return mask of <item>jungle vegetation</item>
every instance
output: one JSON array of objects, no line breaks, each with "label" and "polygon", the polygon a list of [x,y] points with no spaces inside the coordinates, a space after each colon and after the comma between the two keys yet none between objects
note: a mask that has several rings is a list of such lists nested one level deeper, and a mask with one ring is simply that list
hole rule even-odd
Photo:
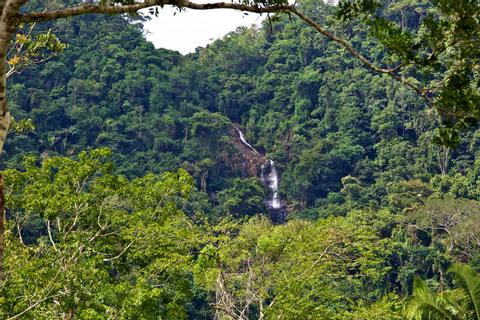
[{"label": "jungle vegetation", "polygon": [[[479,85],[479,57],[480,5],[479,1],[417,0],[364,1],[341,1],[338,7],[312,0],[304,0],[293,8],[316,23],[309,25],[294,12],[272,16],[259,28],[242,28],[189,55],[157,48],[144,39],[141,16],[87,15],[35,25],[34,34],[48,34],[46,50],[57,52],[45,61],[30,63],[8,79],[9,109],[18,125],[8,135],[2,157],[6,213],[5,254],[0,291],[0,319],[216,319],[220,320],[279,319],[479,319],[480,222]],[[279,190],[289,212],[285,224],[273,223],[265,200],[270,191],[252,171],[234,142],[233,126],[241,127],[251,145],[275,162],[280,175]],[[276,1],[241,4],[276,12],[288,4]],[[315,26],[325,26],[338,40],[349,39],[346,45],[319,31]]]}]

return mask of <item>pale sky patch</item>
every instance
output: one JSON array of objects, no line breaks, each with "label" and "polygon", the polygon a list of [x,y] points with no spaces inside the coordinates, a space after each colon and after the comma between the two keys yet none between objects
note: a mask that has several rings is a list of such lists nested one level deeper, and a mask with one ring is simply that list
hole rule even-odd
[{"label": "pale sky patch", "polygon": [[[196,48],[200,46],[204,47],[208,44],[234,30],[241,26],[249,27],[254,24],[260,24],[266,18],[265,14],[261,16],[258,14],[249,13],[246,16],[243,12],[225,9],[207,10],[187,10],[180,12],[171,7],[166,7],[159,10],[158,18],[153,16],[151,20],[145,23],[144,27],[147,32],[146,38],[150,41],[158,48],[164,48],[178,51],[184,54],[194,52]],[[206,0],[202,1],[197,0],[198,3],[213,2]]]},{"label": "pale sky patch", "polygon": [[[162,9],[160,7],[158,17],[152,16],[152,19],[144,24],[146,34],[146,38],[154,44],[156,48],[164,48],[181,52],[183,54],[194,52],[196,47],[204,47],[215,40],[221,38],[230,32],[234,31],[241,26],[249,27],[253,25],[259,25],[268,16],[251,13],[246,14],[240,11],[224,9],[206,10],[194,10],[188,9],[181,12],[169,6]],[[196,0],[197,3],[220,2],[213,0]],[[323,0],[326,2],[335,5],[339,0]],[[296,0],[288,0],[292,3]],[[149,10],[143,10],[145,13]]]}]

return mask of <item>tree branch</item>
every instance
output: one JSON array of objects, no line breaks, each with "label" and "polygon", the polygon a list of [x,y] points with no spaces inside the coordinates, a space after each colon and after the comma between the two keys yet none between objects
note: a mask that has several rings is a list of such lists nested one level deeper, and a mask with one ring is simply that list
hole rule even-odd
[{"label": "tree branch", "polygon": [[415,85],[395,73],[395,72],[404,67],[403,63],[397,66],[389,69],[380,67],[376,65],[349,44],[346,40],[341,38],[330,32],[321,27],[320,25],[293,6],[292,6],[287,9],[294,14],[314,29],[321,34],[334,41],[338,43],[342,46],[351,54],[370,69],[378,73],[387,74],[395,80],[403,84],[417,92],[422,97],[429,102],[432,102],[432,99],[427,95],[427,91],[425,89]]},{"label": "tree branch", "polygon": [[109,5],[105,6],[92,4],[89,4],[43,12],[17,14],[17,21],[20,23],[30,23],[44,21],[54,20],[86,14],[98,13],[107,14],[114,14],[131,13],[143,9],[156,6],[162,7],[166,5],[197,10],[228,9],[258,13],[270,13],[285,12],[291,10],[294,6],[286,5],[282,5],[266,7],[262,7],[257,5],[249,5],[238,3],[228,3],[224,2],[199,4],[186,0],[144,0],[146,1],[128,5]]},{"label": "tree branch", "polygon": [[6,30],[10,33],[14,32],[16,27],[16,25],[10,23],[10,19],[15,16],[16,16],[20,9],[27,1],[28,0],[7,0],[3,9],[3,11],[1,17],[1,21],[5,24]]},{"label": "tree branch", "polygon": [[130,247],[133,243],[133,241],[131,241],[118,255],[111,258],[104,258],[103,261],[106,262],[114,260],[120,258]]},{"label": "tree branch", "polygon": [[325,29],[298,9],[294,5],[261,6],[257,4],[251,5],[239,3],[229,3],[225,2],[211,3],[197,3],[186,0],[144,0],[143,2],[127,5],[109,5],[105,6],[92,4],[81,5],[79,6],[59,9],[46,12],[28,13],[18,14],[17,19],[18,23],[30,23],[53,20],[86,14],[96,13],[113,14],[131,13],[143,9],[158,6],[162,7],[166,5],[197,10],[228,9],[257,13],[272,13],[289,12],[295,15],[318,32],[328,38],[338,43],[357,59],[370,69],[377,73],[386,74],[397,81],[412,89],[429,102],[433,101],[428,95],[428,90],[410,82],[403,77],[396,74],[396,72],[406,65],[401,64],[392,68],[384,68],[376,65],[363,55],[345,40]]},{"label": "tree branch", "polygon": [[58,251],[52,236],[50,222],[50,220],[46,220],[47,229],[48,233],[49,239],[55,251]]},{"label": "tree branch", "polygon": [[20,242],[24,247],[25,245],[25,243],[24,243],[21,231],[20,223],[18,221],[16,225],[17,229],[17,231],[19,238]]},{"label": "tree branch", "polygon": [[34,308],[41,303],[52,298],[54,298],[58,296],[58,294],[54,295],[51,295],[43,298],[30,305],[29,307],[17,314],[13,316],[6,319],[7,320],[12,320],[17,319]]}]

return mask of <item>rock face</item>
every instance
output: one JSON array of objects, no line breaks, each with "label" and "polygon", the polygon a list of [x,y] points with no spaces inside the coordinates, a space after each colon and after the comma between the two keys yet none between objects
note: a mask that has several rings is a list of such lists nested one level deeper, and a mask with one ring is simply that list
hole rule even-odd
[{"label": "rock face", "polygon": [[279,176],[273,160],[268,158],[252,146],[246,139],[243,133],[240,129],[238,125],[234,125],[230,131],[231,136],[234,144],[243,159],[244,169],[251,176],[255,176],[260,177],[263,183],[271,192],[265,203],[270,213],[271,220],[276,223],[285,223],[287,216],[287,211],[286,202],[282,200],[278,192]]},{"label": "rock face", "polygon": [[249,143],[248,143],[238,125],[234,124],[230,130],[230,136],[239,154],[238,155],[241,159],[242,170],[250,176],[260,176],[261,174],[262,166],[267,160],[265,156],[258,151]]}]

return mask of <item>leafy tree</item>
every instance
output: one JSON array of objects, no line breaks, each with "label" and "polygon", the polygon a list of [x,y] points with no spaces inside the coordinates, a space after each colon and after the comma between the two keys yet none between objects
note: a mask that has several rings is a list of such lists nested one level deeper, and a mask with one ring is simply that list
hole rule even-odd
[{"label": "leafy tree", "polygon": [[402,312],[403,306],[401,302],[397,296],[390,294],[379,301],[370,305],[361,305],[357,307],[352,311],[351,311],[342,316],[347,319],[358,320],[374,319],[377,320],[385,320],[389,319],[396,320],[404,319]]},{"label": "leafy tree", "polygon": [[245,216],[258,214],[266,212],[264,201],[267,193],[264,187],[257,178],[241,179],[236,178],[232,182],[232,186],[219,192],[217,195],[221,210],[228,214],[238,218]]},{"label": "leafy tree", "polygon": [[342,319],[342,312],[346,313],[354,307],[352,301],[363,301],[368,304],[376,299],[385,288],[385,280],[389,272],[388,258],[391,253],[388,240],[383,240],[375,235],[375,229],[367,226],[367,222],[354,215],[350,218],[335,218],[313,223],[302,221],[292,221],[284,225],[274,226],[265,219],[252,219],[249,223],[242,227],[238,236],[218,248],[218,252],[204,252],[200,260],[204,262],[197,272],[201,275],[206,287],[215,292],[215,301],[218,317],[228,319],[249,319],[249,317],[272,319],[280,317],[291,319],[295,318],[316,319],[321,318]]},{"label": "leafy tree", "polygon": [[[457,32],[455,17],[462,8],[447,9],[447,2],[405,1],[374,2],[350,1],[337,7],[306,0],[293,6],[274,1],[208,5],[171,1],[162,4],[201,9],[222,6],[265,12],[290,11],[293,19],[275,15],[260,28],[243,28],[188,56],[153,47],[142,38],[142,31],[134,17],[80,17],[36,25],[42,33],[52,28],[60,41],[70,44],[64,53],[45,65],[32,65],[9,82],[9,108],[21,122],[31,119],[38,130],[13,135],[4,150],[9,172],[20,179],[7,179],[8,226],[7,270],[4,317],[12,317],[34,305],[19,317],[41,318],[68,317],[73,308],[75,317],[88,319],[111,314],[130,319],[151,317],[208,319],[216,316],[212,305],[228,307],[217,311],[217,317],[324,318],[334,319],[399,318],[397,294],[409,295],[416,273],[440,288],[449,282],[444,272],[453,259],[477,261],[475,202],[478,198],[478,131],[466,131],[457,139],[454,130],[472,122],[463,111],[473,106],[455,107],[461,96],[447,88],[458,70],[450,63],[465,54],[467,65],[476,59],[475,50],[460,53],[441,29],[441,39],[427,40],[436,24]],[[276,162],[291,222],[275,227],[265,219],[254,218],[244,226],[221,218],[228,213],[238,219],[264,211],[265,189],[254,178],[247,178],[231,138],[231,122],[237,122],[256,149]],[[79,157],[68,160],[55,155],[75,155],[98,146],[112,148],[111,160],[118,166],[115,172],[108,166],[89,175],[81,193],[68,184],[83,172],[78,163],[90,164]],[[156,3],[85,4],[72,11],[73,3],[32,16],[30,5],[22,7],[18,19],[50,19],[54,14],[92,12],[120,12]],[[200,190],[178,195],[166,186],[184,184],[171,177],[186,176],[179,166],[192,173]],[[115,233],[98,242],[85,243],[99,229],[97,216],[101,212],[112,219]],[[75,211],[71,202],[89,205],[65,239],[63,230],[74,222]],[[44,276],[64,267],[65,256],[82,256],[58,278]],[[475,66],[467,70],[472,92],[463,87],[462,95],[475,101]],[[435,145],[435,126],[444,126],[442,143],[457,142],[457,149]],[[442,228],[449,215],[459,219],[445,231],[430,234],[430,228]],[[24,153],[35,153],[45,159],[22,166]],[[445,112],[443,92],[450,94],[454,113]],[[150,201],[150,194],[166,194],[161,207]],[[46,278],[59,280],[50,298],[43,289],[52,287]],[[159,219],[146,219],[153,207],[159,210]],[[437,46],[438,57],[423,59],[432,52],[428,47]],[[467,29],[459,43],[475,35]],[[333,19],[338,8],[344,20]],[[151,175],[171,170],[177,174]],[[320,221],[303,222],[298,216]],[[21,279],[36,279],[36,283],[26,283]],[[362,63],[378,73],[369,73]]]},{"label": "leafy tree", "polygon": [[477,231],[480,212],[479,202],[466,199],[446,199],[430,199],[426,201],[424,205],[420,207],[409,215],[419,229],[427,232],[430,237],[432,242],[441,242],[451,255],[455,255],[471,257],[479,253],[479,248],[475,230]]},{"label": "leafy tree", "polygon": [[[7,234],[7,245],[5,271],[5,280],[1,283],[0,312],[2,319],[40,319],[63,318],[94,319],[117,318],[130,319],[187,318],[187,305],[193,294],[193,284],[189,276],[194,260],[192,253],[202,242],[196,229],[185,215],[177,209],[177,203],[187,196],[191,189],[191,177],[184,171],[157,176],[149,175],[130,181],[124,177],[112,174],[112,164],[107,161],[109,150],[100,149],[80,154],[77,160],[59,157],[46,158],[40,163],[34,158],[27,158],[22,171],[12,169],[4,172],[7,184],[6,199],[12,219]],[[30,224],[36,224],[36,230]]]}]

